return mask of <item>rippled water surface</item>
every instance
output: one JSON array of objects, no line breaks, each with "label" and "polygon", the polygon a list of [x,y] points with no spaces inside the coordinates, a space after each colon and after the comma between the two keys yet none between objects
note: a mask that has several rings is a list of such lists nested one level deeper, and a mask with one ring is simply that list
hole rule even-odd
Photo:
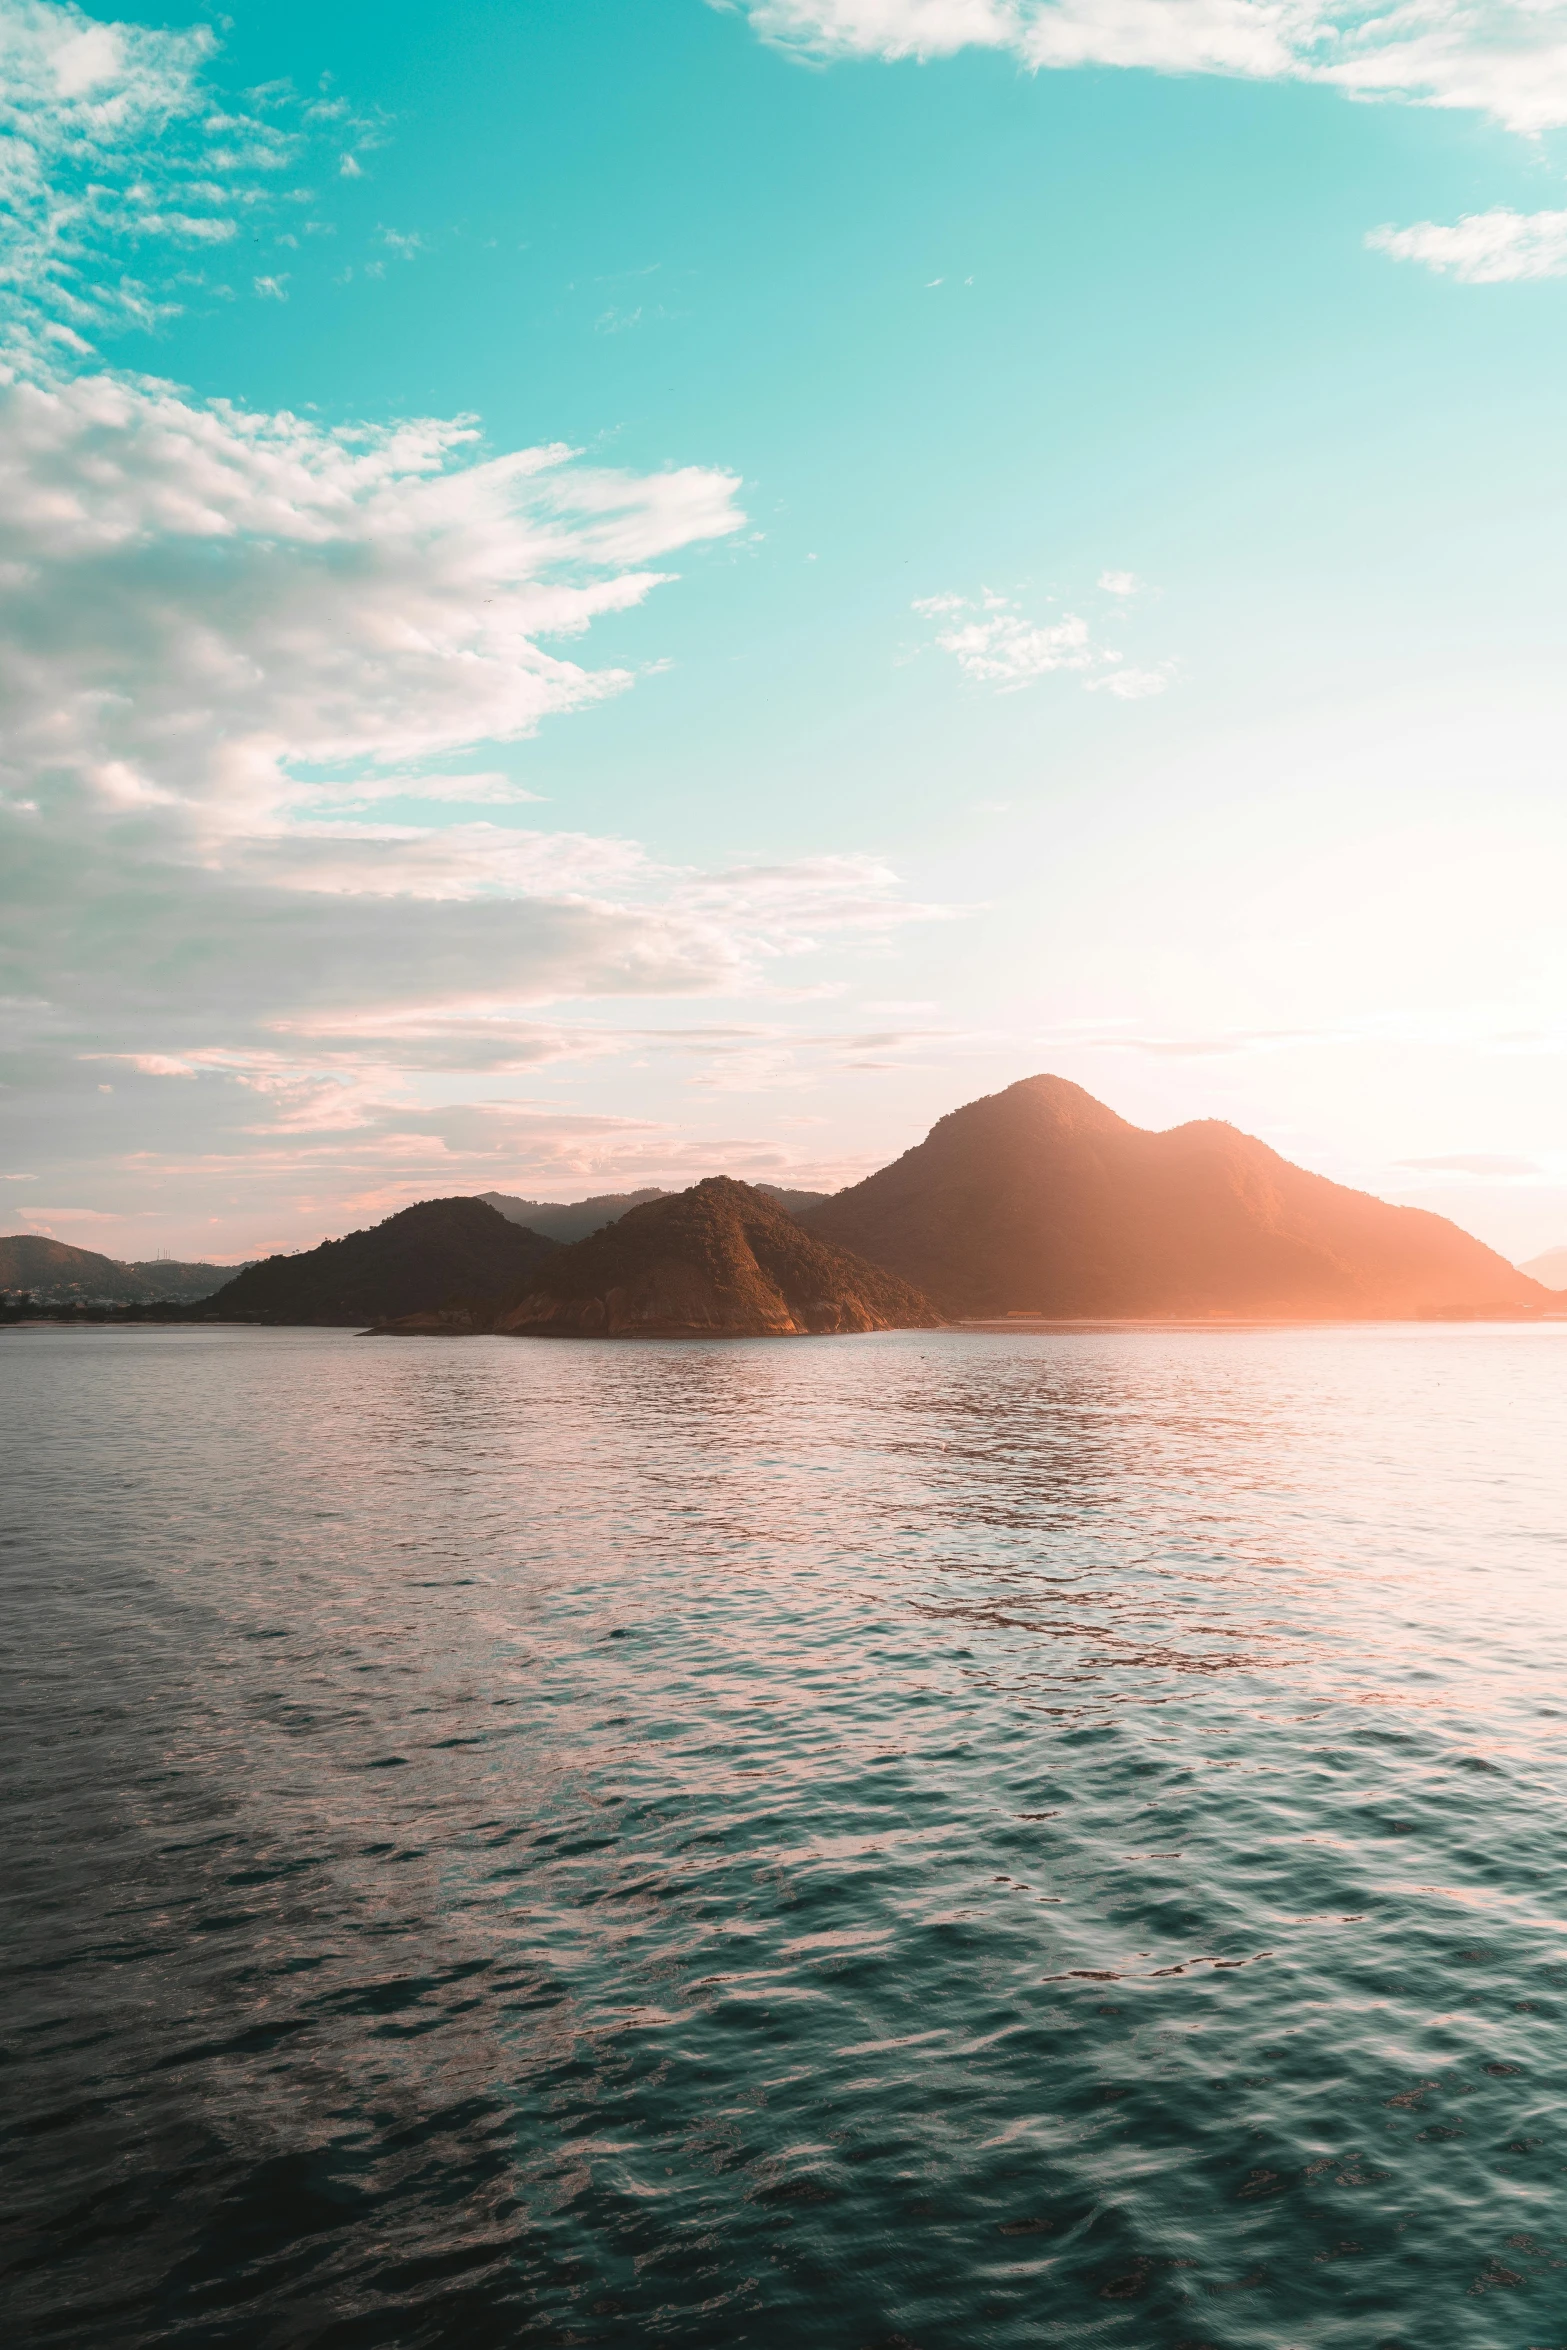
[{"label": "rippled water surface", "polygon": [[1088,2343],[1137,2350],[1555,2350],[1567,2343],[1566,1990],[1567,1329],[930,1334],[709,1346],[382,1341],[324,1332],[57,1329],[1,1337],[7,2091],[12,2339],[76,2345],[752,2345],[761,2350],[1003,2350]]}]

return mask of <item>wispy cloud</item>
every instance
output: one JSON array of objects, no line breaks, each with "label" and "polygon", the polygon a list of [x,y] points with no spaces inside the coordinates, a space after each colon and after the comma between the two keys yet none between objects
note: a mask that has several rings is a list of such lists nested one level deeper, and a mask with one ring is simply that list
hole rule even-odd
[{"label": "wispy cloud", "polygon": [[[1086,691],[1107,691],[1116,698],[1126,700],[1139,700],[1163,694],[1174,677],[1174,664],[1168,662],[1155,668],[1115,667],[1086,682]],[[1119,657],[1106,655],[1107,659]]]},{"label": "wispy cloud", "polygon": [[1472,285],[1558,277],[1567,274],[1567,209],[1523,214],[1505,209],[1494,209],[1462,217],[1455,223],[1420,222],[1401,229],[1386,224],[1367,234],[1366,245],[1399,260],[1413,262]]},{"label": "wispy cloud", "polygon": [[[344,123],[318,121],[316,110],[284,87],[253,93],[243,112],[219,102],[206,76],[218,44],[207,26],[173,29],[99,21],[57,0],[4,0],[0,7],[0,329],[9,345],[62,362],[118,328],[158,326],[207,286],[200,257],[221,253],[239,231],[293,215],[308,192],[298,183],[326,136],[341,138]],[[282,281],[258,277],[256,290],[277,293]],[[355,123],[363,139],[376,136],[371,123]]]},{"label": "wispy cloud", "polygon": [[912,609],[935,625],[937,646],[951,654],[966,676],[1011,691],[1049,673],[1065,670],[1084,671],[1095,666],[1100,657],[1090,645],[1087,623],[1080,616],[1067,612],[1059,621],[1042,624],[1025,617],[1008,598],[987,594],[974,603],[951,595],[917,601]]},{"label": "wispy cloud", "polygon": [[[1143,1026],[1133,1017],[1108,1016],[1041,1033],[1034,1041],[1177,1058],[1197,1058],[1265,1052],[1301,1046],[1361,1045],[1413,1047],[1442,1046],[1508,1055],[1522,1051],[1559,1056],[1567,1047],[1567,1039],[1549,1032],[1499,1029],[1484,1009],[1457,1018],[1435,1017],[1390,1007],[1322,1026],[1171,1032]],[[1479,1163],[1468,1158],[1399,1162],[1431,1168],[1469,1166]]]},{"label": "wispy cloud", "polygon": [[1354,97],[1479,110],[1520,131],[1533,132],[1567,123],[1567,11],[1560,0],[1425,0],[1418,6],[1383,9],[1365,0],[713,0],[741,7],[763,39],[815,56],[932,59],[972,46],[1009,51],[1036,71],[1105,66],[1268,80],[1299,80],[1335,86]]},{"label": "wispy cloud", "polygon": [[1284,1047],[1326,1041],[1333,1032],[1320,1029],[1280,1028],[1174,1032],[1143,1024],[1134,1016],[1102,1015],[1038,1033],[1031,1041],[1036,1046],[1085,1048],[1173,1059],[1200,1059],[1270,1051]]},{"label": "wispy cloud", "polygon": [[935,645],[952,656],[967,677],[1003,692],[1017,691],[1052,673],[1076,673],[1087,690],[1105,690],[1122,699],[1141,699],[1164,692],[1174,676],[1173,662],[1142,668],[1126,665],[1120,650],[1096,642],[1088,622],[1079,614],[1064,611],[1058,619],[1042,622],[1025,615],[1013,599],[987,590],[973,600],[951,593],[917,600],[911,608],[933,626]]},{"label": "wispy cloud", "polygon": [[361,775],[350,782],[316,781],[292,787],[295,806],[311,804],[339,809],[367,806],[396,800],[468,806],[538,804],[543,796],[528,789],[511,776],[496,770],[467,773]]},{"label": "wispy cloud", "polygon": [[1536,1161],[1516,1155],[1480,1152],[1436,1155],[1408,1158],[1394,1162],[1399,1168],[1460,1175],[1478,1179],[1508,1179],[1542,1175],[1547,1171]]}]

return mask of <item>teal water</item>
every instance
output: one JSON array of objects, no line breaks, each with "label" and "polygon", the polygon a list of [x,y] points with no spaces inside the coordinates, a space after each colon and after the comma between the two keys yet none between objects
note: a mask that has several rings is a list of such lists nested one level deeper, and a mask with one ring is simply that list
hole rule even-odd
[{"label": "teal water", "polygon": [[754,2350],[1391,2350],[1558,2350],[1567,2340],[1563,2013],[1567,2013],[1567,1329],[1384,1329],[963,1335],[625,1347],[242,1330],[33,1331],[0,1337],[1,1575],[10,2338],[110,2346],[754,2345]]}]

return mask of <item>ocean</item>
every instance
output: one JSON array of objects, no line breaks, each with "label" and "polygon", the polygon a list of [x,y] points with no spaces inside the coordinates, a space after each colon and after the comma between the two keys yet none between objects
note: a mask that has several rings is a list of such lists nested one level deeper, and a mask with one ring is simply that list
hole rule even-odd
[{"label": "ocean", "polygon": [[402,1342],[296,1329],[39,1329],[0,1336],[7,2263],[11,2343],[345,2350],[657,2344],[795,2350],[1559,2350],[1567,2341],[1567,1753],[1567,1327],[1351,1327],[934,1334],[737,1343]]}]

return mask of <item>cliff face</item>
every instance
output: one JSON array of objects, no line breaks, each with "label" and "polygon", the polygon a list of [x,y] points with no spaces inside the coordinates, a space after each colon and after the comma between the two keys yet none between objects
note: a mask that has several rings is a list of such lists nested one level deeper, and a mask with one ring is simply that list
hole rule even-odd
[{"label": "cliff face", "polygon": [[940,1119],[923,1145],[806,1215],[807,1229],[916,1283],[950,1314],[977,1318],[1023,1311],[1065,1317],[1254,1315],[1294,1318],[1395,1317],[1500,1311],[1555,1302],[1533,1281],[1443,1217],[1378,1201],[1294,1166],[1263,1144],[1222,1123],[1203,1120],[1159,1134],[1134,1127],[1066,1080],[1040,1075]]},{"label": "cliff face", "polygon": [[276,1256],[252,1266],[220,1290],[210,1303],[217,1319],[332,1326],[383,1323],[408,1317],[449,1317],[431,1327],[470,1329],[490,1327],[497,1312],[516,1301],[540,1261],[555,1253],[554,1244],[504,1218],[480,1200],[462,1197],[418,1203],[375,1226],[295,1256]]},{"label": "cliff face", "polygon": [[681,1194],[647,1203],[540,1265],[527,1293],[495,1326],[519,1335],[597,1337],[777,1336],[934,1326],[939,1318],[929,1302],[903,1280],[807,1234],[775,1200],[743,1183],[714,1177]]}]

